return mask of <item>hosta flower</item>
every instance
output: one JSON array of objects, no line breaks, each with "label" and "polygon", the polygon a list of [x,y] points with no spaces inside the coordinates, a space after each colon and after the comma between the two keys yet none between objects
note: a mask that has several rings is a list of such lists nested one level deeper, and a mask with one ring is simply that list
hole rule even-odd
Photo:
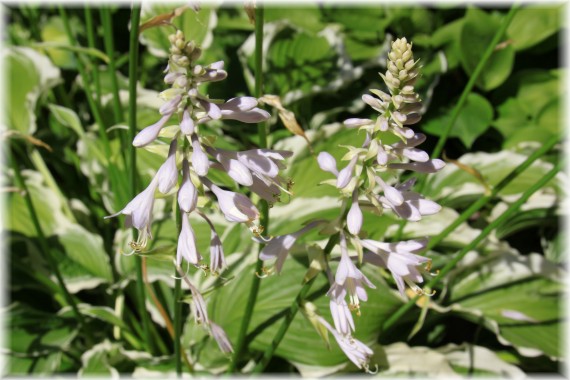
[{"label": "hosta flower", "polygon": [[352,199],[352,204],[350,209],[347,215],[347,228],[352,235],[358,235],[361,229],[363,221],[363,215],[358,203],[358,191],[354,189]]},{"label": "hosta flower", "polygon": [[430,259],[413,253],[424,249],[427,243],[427,240],[412,240],[393,243],[385,243],[367,239],[359,241],[363,247],[369,250],[372,253],[365,253],[363,260],[374,265],[386,268],[391,272],[400,292],[404,297],[405,284],[408,284],[413,290],[419,294],[424,294],[423,290],[415,283],[422,283],[423,279],[421,274],[417,267],[430,262]]},{"label": "hosta flower", "polygon": [[222,243],[217,233],[213,224],[209,218],[203,213],[198,213],[208,224],[211,230],[210,249],[210,270],[214,273],[218,273],[225,268],[226,264]]},{"label": "hosta flower", "polygon": [[232,346],[224,330],[219,326],[213,322],[210,321],[209,327],[212,335],[216,341],[221,351],[227,354],[231,353],[234,351]]},{"label": "hosta flower", "polygon": [[337,303],[342,303],[347,293],[350,301],[349,305],[351,309],[359,311],[360,300],[367,301],[367,296],[364,285],[374,289],[375,287],[368,279],[354,264],[350,258],[347,248],[345,234],[341,232],[340,236],[341,258],[335,276],[335,281],[327,293],[328,296]]},{"label": "hosta flower", "polygon": [[441,206],[435,202],[426,199],[418,193],[409,190],[415,182],[415,178],[413,178],[397,186],[397,191],[399,191],[402,196],[403,201],[399,204],[385,196],[379,196],[378,200],[382,203],[383,207],[392,209],[399,217],[411,221],[417,221],[421,220],[423,216],[436,214],[441,210]]},{"label": "hosta flower", "polygon": [[145,128],[138,133],[135,137],[132,144],[136,147],[143,147],[153,142],[158,136],[161,130],[171,117],[173,113],[169,113],[162,116],[156,123]]},{"label": "hosta flower", "polygon": [[325,326],[329,332],[333,335],[339,346],[348,358],[352,362],[360,369],[369,370],[369,361],[373,354],[373,351],[363,343],[349,335],[340,334],[334,329],[331,326],[328,322],[321,317],[318,317],[319,322]]},{"label": "hosta flower", "polygon": [[192,264],[197,265],[202,258],[197,248],[196,241],[196,237],[188,219],[188,215],[182,211],[182,224],[181,231],[179,236],[177,248],[176,263],[179,267],[183,259]]},{"label": "hosta flower", "polygon": [[259,258],[264,261],[274,259],[276,258],[275,269],[277,273],[281,272],[283,264],[289,252],[295,243],[299,236],[316,227],[322,221],[314,221],[294,233],[273,237],[265,247],[260,251]]},{"label": "hosta flower", "polygon": [[330,309],[334,324],[336,329],[340,334],[344,335],[348,335],[355,330],[354,321],[350,310],[348,305],[343,298],[340,303],[334,300],[330,300]]},{"label": "hosta flower", "polygon": [[210,188],[211,191],[216,195],[221,212],[222,212],[227,220],[231,222],[246,223],[250,223],[258,219],[259,219],[259,212],[248,197],[242,194],[227,190],[222,189],[207,179],[203,179],[203,183]]},{"label": "hosta flower", "polygon": [[178,203],[181,210],[187,213],[192,212],[196,208],[197,204],[198,195],[197,190],[192,181],[190,177],[190,172],[189,165],[188,161],[184,158],[182,162],[183,172],[183,177],[182,182],[180,188],[178,192]]},{"label": "hosta flower", "polygon": [[170,145],[168,156],[166,160],[162,165],[157,173],[158,183],[158,188],[161,193],[165,194],[169,192],[177,183],[179,173],[176,164],[176,157],[177,141],[173,140]]},{"label": "hosta flower", "polygon": [[139,234],[137,242],[132,244],[135,250],[139,250],[146,247],[148,239],[152,237],[151,231],[152,213],[154,202],[154,195],[158,185],[158,178],[156,175],[147,188],[140,193],[127,204],[124,209],[112,215],[104,217],[107,218],[114,217],[122,214],[126,216],[125,223],[125,227],[129,228],[132,227],[136,228],[139,232]]}]

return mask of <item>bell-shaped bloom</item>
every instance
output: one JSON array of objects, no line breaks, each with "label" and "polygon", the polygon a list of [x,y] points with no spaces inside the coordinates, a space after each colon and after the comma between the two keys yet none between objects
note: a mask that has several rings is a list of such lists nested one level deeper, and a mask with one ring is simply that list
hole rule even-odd
[{"label": "bell-shaped bloom", "polygon": [[336,183],[337,188],[341,189],[346,187],[349,183],[353,176],[353,172],[356,165],[358,159],[358,155],[355,155],[351,160],[348,165],[339,172],[337,179],[337,185]]},{"label": "bell-shaped bloom", "polygon": [[375,287],[368,279],[354,264],[349,256],[346,244],[346,239],[342,231],[340,235],[341,259],[336,272],[335,281],[329,290],[327,294],[335,302],[340,303],[348,293],[350,302],[349,304],[351,308],[359,310],[359,300],[367,301],[367,295],[363,285],[373,288]]},{"label": "bell-shaped bloom", "polygon": [[335,327],[338,332],[343,335],[350,335],[351,331],[355,331],[354,321],[350,310],[344,298],[339,304],[334,300],[330,300],[330,309],[333,319]]},{"label": "bell-shaped bloom", "polygon": [[186,283],[190,289],[192,296],[192,303],[190,304],[192,313],[194,315],[195,323],[200,324],[205,323],[203,324],[209,325],[211,322],[208,317],[206,304],[202,295],[196,287],[185,277],[184,278]]},{"label": "bell-shaped bloom", "polygon": [[433,159],[423,162],[396,163],[390,163],[389,166],[390,169],[409,170],[421,173],[434,173],[440,170],[445,166],[445,162],[439,159]]},{"label": "bell-shaped bloom", "polygon": [[259,218],[259,212],[248,197],[242,194],[226,190],[224,190],[213,184],[208,179],[203,179],[203,183],[210,188],[210,189],[216,196],[218,200],[218,204],[221,211],[229,222],[250,223]]},{"label": "bell-shaped bloom", "polygon": [[404,202],[404,198],[403,195],[400,190],[392,186],[388,185],[383,181],[381,177],[377,176],[375,178],[376,180],[380,185],[384,193],[385,198],[389,200],[392,204],[399,206],[400,205]]},{"label": "bell-shaped bloom", "polygon": [[227,335],[223,329],[212,321],[210,321],[209,325],[212,336],[216,341],[219,347],[222,352],[228,354],[233,352],[233,348],[231,343],[228,338]]},{"label": "bell-shaped bloom", "polygon": [[417,132],[411,139],[407,139],[405,143],[401,141],[391,145],[393,152],[399,156],[408,158],[413,161],[420,162],[427,162],[429,159],[429,155],[425,151],[415,148],[426,140],[426,136]]},{"label": "bell-shaped bloom", "polygon": [[327,152],[322,152],[318,154],[317,160],[319,165],[322,170],[334,174],[337,178],[339,174],[337,167],[337,163],[334,157]]},{"label": "bell-shaped bloom", "polygon": [[415,181],[415,178],[413,178],[396,187],[403,197],[403,202],[399,205],[384,196],[376,198],[382,203],[383,207],[391,209],[400,217],[409,221],[417,221],[421,220],[423,216],[432,215],[437,213],[441,210],[441,206],[435,202],[424,198],[418,193],[409,190],[413,185]]},{"label": "bell-shaped bloom", "polygon": [[202,258],[197,248],[195,235],[188,218],[188,214],[182,212],[182,224],[177,246],[176,265],[179,267],[183,259],[192,264],[197,265]]},{"label": "bell-shaped bloom", "polygon": [[193,167],[196,173],[200,176],[205,176],[207,175],[210,163],[207,156],[204,152],[198,139],[196,135],[192,135],[192,144],[193,150],[191,158]]},{"label": "bell-shaped bloom", "polygon": [[283,166],[280,162],[292,155],[292,152],[286,151],[281,151],[265,149],[255,149],[251,150],[243,151],[237,153],[238,160],[254,173],[255,173],[259,176],[274,178],[279,175],[279,170],[283,168]]},{"label": "bell-shaped bloom", "polygon": [[360,369],[364,369],[368,372],[370,358],[372,357],[373,351],[363,343],[349,335],[345,335],[341,334],[334,329],[332,327],[328,322],[321,317],[318,317],[319,322],[325,326],[329,332],[333,335],[339,346],[348,358],[352,362]]},{"label": "bell-shaped bloom", "polygon": [[213,120],[217,120],[221,118],[222,114],[220,108],[214,103],[207,100],[201,99],[199,99],[199,101],[202,106],[205,110],[208,116]]},{"label": "bell-shaped bloom", "polygon": [[173,98],[162,105],[159,109],[159,113],[162,115],[173,114],[176,110],[181,101],[182,97],[182,95],[178,94]]},{"label": "bell-shaped bloom", "polygon": [[132,144],[136,147],[140,148],[145,146],[156,140],[161,130],[168,121],[172,115],[172,111],[171,113],[165,114],[154,124],[147,127],[140,131],[135,137]]},{"label": "bell-shaped bloom", "polygon": [[221,164],[224,170],[227,174],[239,184],[243,186],[250,186],[253,184],[253,180],[252,175],[249,169],[241,162],[237,158],[237,153],[220,149],[208,148],[209,153],[213,155],[217,161]]},{"label": "bell-shaped bloom", "polygon": [[185,157],[182,162],[183,172],[183,176],[182,183],[178,192],[178,203],[181,210],[187,213],[191,212],[196,208],[198,196],[196,188],[192,182],[190,175],[189,164]]},{"label": "bell-shaped bloom", "polygon": [[124,209],[112,215],[104,217],[107,218],[114,217],[122,214],[126,216],[125,223],[125,227],[129,228],[132,227],[136,228],[139,232],[137,243],[137,248],[144,248],[148,239],[152,237],[151,233],[152,213],[153,209],[155,192],[158,186],[158,179],[156,175],[147,188],[140,193],[127,204]]},{"label": "bell-shaped bloom", "polygon": [[294,233],[273,237],[265,247],[260,252],[259,258],[264,261],[274,259],[276,258],[275,269],[277,273],[281,272],[285,260],[289,252],[299,237],[300,236],[305,233],[316,227],[322,221],[313,221]]},{"label": "bell-shaped bloom", "polygon": [[188,136],[193,134],[195,129],[195,125],[193,120],[188,109],[185,109],[183,113],[182,122],[181,120],[180,127],[181,131],[184,135]]},{"label": "bell-shaped bloom", "polygon": [[222,119],[227,119],[236,120],[248,123],[258,123],[266,120],[270,118],[270,114],[266,111],[256,107],[258,101],[254,98],[248,97],[240,97],[236,98],[232,98],[225,103],[219,106],[222,115]]},{"label": "bell-shaped bloom", "polygon": [[363,126],[374,125],[374,121],[373,121],[369,119],[353,118],[348,118],[350,119],[346,119],[343,123],[346,127],[351,128],[358,128]]},{"label": "bell-shaped bloom", "polygon": [[390,271],[402,296],[405,296],[405,284],[407,283],[412,289],[418,293],[424,293],[416,284],[424,282],[422,276],[417,267],[430,261],[429,258],[412,253],[423,250],[427,244],[427,240],[413,240],[389,243],[385,243],[363,238],[360,242],[364,248],[368,249],[371,253],[365,251],[363,261],[378,266],[386,268]]},{"label": "bell-shaped bloom", "polygon": [[363,215],[358,203],[358,189],[354,189],[352,197],[352,202],[351,207],[347,215],[346,224],[347,224],[347,228],[352,235],[358,235],[362,227],[363,221]]},{"label": "bell-shaped bloom", "polygon": [[158,183],[158,189],[161,193],[166,194],[171,191],[173,187],[177,184],[178,178],[178,170],[176,164],[176,158],[177,140],[173,139],[170,145],[168,156],[165,162],[162,164],[157,173]]},{"label": "bell-shaped bloom", "polygon": [[210,270],[215,273],[218,273],[224,269],[226,265],[222,243],[217,233],[213,224],[209,218],[203,213],[198,213],[208,224],[211,230],[210,251]]}]

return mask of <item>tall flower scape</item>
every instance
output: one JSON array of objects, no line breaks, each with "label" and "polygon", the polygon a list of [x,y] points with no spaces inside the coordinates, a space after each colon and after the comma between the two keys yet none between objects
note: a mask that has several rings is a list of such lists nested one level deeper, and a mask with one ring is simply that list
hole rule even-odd
[{"label": "tall flower scape", "polygon": [[[351,336],[356,327],[351,311],[360,316],[360,301],[367,301],[367,288],[375,288],[374,284],[360,271],[355,262],[370,264],[390,271],[400,292],[404,297],[406,284],[418,294],[427,294],[417,284],[423,282],[422,274],[427,274],[431,263],[429,259],[417,254],[426,247],[427,239],[395,242],[388,243],[361,238],[363,223],[362,204],[370,205],[379,213],[387,210],[408,221],[419,221],[425,216],[437,213],[442,207],[411,190],[416,178],[398,184],[398,172],[407,170],[422,173],[434,173],[444,167],[444,162],[438,159],[430,159],[429,155],[417,147],[426,139],[425,135],[413,131],[410,127],[421,119],[420,111],[421,105],[419,95],[414,92],[414,85],[419,76],[418,61],[414,61],[411,44],[404,38],[393,41],[388,57],[386,74],[380,74],[390,93],[375,89],[369,90],[373,95],[363,95],[362,100],[380,114],[374,119],[351,118],[344,121],[344,126],[365,131],[366,137],[361,147],[348,147],[348,153],[342,158],[349,163],[339,171],[334,157],[325,151],[318,154],[318,162],[321,169],[334,175],[337,179],[326,181],[340,190],[343,197],[342,215],[337,226],[341,253],[339,263],[334,276],[327,262],[326,269],[331,286],[327,294],[330,299],[330,307],[334,328],[321,317],[317,318],[333,335],[343,351],[356,366],[368,370],[372,350],[364,344]],[[302,230],[275,238],[259,254],[263,260],[277,259],[275,269],[279,272],[288,253],[299,235],[320,224],[312,222]],[[382,142],[390,134],[397,136],[400,141],[390,144]],[[350,255],[349,249],[352,245],[357,255]]]},{"label": "tall flower scape", "polygon": [[[192,309],[196,321],[207,327],[223,352],[232,352],[232,346],[222,328],[209,319],[203,297],[180,268],[183,261],[218,274],[226,266],[222,244],[213,224],[206,214],[197,207],[199,195],[209,195],[216,198],[218,207],[228,221],[246,224],[257,237],[263,232],[258,223],[260,213],[250,199],[243,194],[223,189],[207,177],[211,169],[224,171],[239,184],[246,187],[270,203],[276,201],[289,184],[278,174],[284,166],[282,162],[291,152],[260,149],[237,152],[218,149],[200,136],[200,125],[212,120],[229,119],[250,123],[256,123],[269,119],[269,113],[257,107],[257,99],[250,97],[237,97],[224,101],[214,100],[199,92],[199,87],[202,83],[221,81],[227,77],[223,60],[204,66],[197,63],[202,51],[193,41],[186,41],[182,31],[169,36],[171,44],[169,60],[164,81],[172,87],[160,93],[160,97],[166,101],[160,108],[161,117],[156,123],[145,128],[137,134],[133,141],[135,147],[144,147],[152,143],[163,144],[158,138],[162,129],[175,114],[179,120],[179,128],[170,142],[168,156],[146,189],[139,194],[113,217],[123,213],[126,217],[126,226],[135,228],[139,231],[138,240],[130,244],[135,251],[143,250],[152,236],[151,231],[155,193],[176,194],[181,214],[181,229],[178,241],[175,265],[192,292]],[[194,212],[201,216],[211,227],[210,266],[202,264],[203,257],[197,248],[196,238],[188,216]],[[180,174],[183,179],[178,187]],[[184,140],[181,147],[178,140]]]}]

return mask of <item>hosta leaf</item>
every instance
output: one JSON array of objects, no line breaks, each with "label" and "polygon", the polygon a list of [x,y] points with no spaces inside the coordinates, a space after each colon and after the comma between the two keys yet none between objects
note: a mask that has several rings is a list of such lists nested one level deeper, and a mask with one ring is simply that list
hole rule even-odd
[{"label": "hosta leaf", "polygon": [[533,5],[527,6],[517,11],[507,29],[507,36],[513,41],[513,45],[516,50],[523,50],[534,46],[560,30],[563,18],[563,7],[560,5],[550,4],[548,5]]},{"label": "hosta leaf", "polygon": [[[468,75],[472,74],[483,56],[484,53],[500,26],[501,20],[496,17],[476,8],[469,8],[461,32],[460,40],[461,56],[461,61],[464,69]],[[482,71],[476,83],[478,87],[486,91],[492,90],[502,84],[509,76],[513,66],[514,58],[514,50],[512,46],[508,45],[506,47],[499,50],[494,51]]]},{"label": "hosta leaf", "polygon": [[[460,113],[453,126],[449,135],[453,137],[457,137],[464,143],[466,147],[470,148],[475,140],[487,130],[493,119],[493,108],[487,99],[475,93],[468,94],[467,100],[460,111]],[[447,109],[439,117],[433,118],[425,122],[422,129],[437,136],[442,135],[444,128],[448,125],[451,118],[452,109]]]},{"label": "hosta leaf", "polygon": [[[273,338],[282,321],[275,323],[272,319],[285,309],[289,307],[300,289],[306,267],[291,258],[286,261],[282,274],[263,278],[249,331],[261,331],[251,343],[251,347],[257,350],[264,350]],[[307,365],[328,367],[346,363],[346,357],[331,338],[331,350],[327,351],[324,343],[319,341],[318,336],[310,322],[299,313],[293,321],[284,339],[276,351],[276,355],[283,357],[290,361]],[[370,280],[374,282],[378,289],[368,289],[369,301],[361,304],[362,317],[355,317],[356,331],[355,337],[368,344],[374,341],[382,322],[403,302],[380,280],[378,272],[368,268],[366,273]],[[233,286],[224,288],[212,296],[211,317],[226,330],[230,339],[234,342],[238,333],[251,283],[253,268],[248,266],[242,274],[244,278]],[[319,314],[330,320],[329,302],[327,296],[310,300],[317,306]],[[312,287],[313,291],[328,286],[323,276],[319,276]]]},{"label": "hosta leaf", "polygon": [[6,102],[5,107],[6,111],[4,123],[11,128],[25,134],[33,134],[36,130],[36,118],[35,111],[39,98],[60,81],[60,72],[58,68],[53,65],[47,57],[29,48],[18,47],[15,47],[5,50],[3,58],[5,61],[7,85],[5,100]]},{"label": "hosta leaf", "polygon": [[562,328],[560,303],[563,286],[561,280],[564,275],[563,270],[545,260],[541,255],[533,254],[522,256],[515,251],[499,251],[489,256],[477,259],[474,255],[465,258],[462,265],[449,275],[452,280],[449,303],[451,308],[467,318],[476,322],[483,316],[485,326],[498,335],[499,340],[504,344],[513,345],[522,355],[536,356],[542,353],[551,357],[560,357],[562,354],[559,348],[558,337]]}]

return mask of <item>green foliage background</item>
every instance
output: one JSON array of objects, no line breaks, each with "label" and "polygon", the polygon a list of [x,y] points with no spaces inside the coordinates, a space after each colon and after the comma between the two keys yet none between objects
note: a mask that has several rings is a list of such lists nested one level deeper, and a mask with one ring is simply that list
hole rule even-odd
[{"label": "green foliage background", "polygon": [[[52,273],[11,168],[5,167],[3,174],[7,210],[6,227],[9,303],[4,310],[7,358],[6,375],[69,373],[111,375],[121,372],[142,376],[174,373],[172,341],[152,299],[139,300],[135,291],[134,258],[122,255],[131,236],[117,219],[103,220],[130,201],[121,140],[125,139],[127,115],[129,8],[110,7],[113,49],[110,55],[103,38],[111,31],[103,25],[100,10],[92,8],[93,26],[87,28],[85,8],[67,8],[74,45],[70,44],[60,12],[55,5],[44,7],[3,5],[6,17],[4,133],[6,150],[21,169],[48,244],[66,283],[87,322],[80,329]],[[470,252],[438,287],[436,296],[417,305],[388,330],[382,330],[383,322],[405,303],[384,271],[366,267],[366,273],[377,286],[356,320],[357,338],[374,346],[381,376],[481,374],[515,377],[524,372],[557,372],[565,355],[560,338],[567,321],[561,303],[566,260],[560,220],[567,176],[561,172],[482,243]],[[317,152],[328,151],[339,160],[345,152],[339,145],[354,145],[364,137],[340,125],[345,118],[372,116],[359,98],[370,88],[382,88],[379,72],[384,71],[389,40],[406,36],[424,67],[418,86],[426,111],[416,131],[427,134],[426,150],[432,151],[471,75],[509,9],[451,6],[390,7],[382,4],[350,7],[325,3],[291,7],[269,7],[265,10],[264,93],[279,95],[285,107],[293,111]],[[443,205],[442,213],[405,226],[403,238],[435,236],[549,139],[562,134],[561,102],[565,69],[560,66],[563,5],[526,5],[518,10],[460,111],[444,150],[449,161],[446,169],[429,177],[423,194]],[[205,6],[198,12],[188,9],[172,22],[204,48],[203,63],[225,60],[229,79],[206,88],[212,98],[229,98],[253,93],[253,27],[241,6]],[[329,177],[319,169],[304,140],[286,130],[273,109],[269,137],[273,148],[294,150],[287,173],[295,182],[294,197],[271,209],[270,234],[289,233],[311,218],[336,218],[339,205],[335,189],[318,184]],[[244,227],[228,224],[216,210],[213,217],[231,267],[218,279],[193,273],[193,280],[206,291],[211,317],[226,330],[230,339],[235,342],[250,287],[257,245]],[[325,242],[326,238],[312,232],[298,242],[281,275],[263,279],[249,334],[248,359],[256,360],[275,335],[280,316],[297,295],[308,265],[306,246]],[[332,341],[330,350],[301,312],[295,319],[266,371],[314,376],[356,370]],[[437,270],[559,161],[559,145],[514,180],[486,206],[427,253]],[[139,129],[156,121],[168,44],[170,26],[151,28],[141,34],[137,124]],[[157,200],[161,213],[155,218],[152,248],[160,248],[146,259],[149,281],[158,298],[172,316],[172,266],[169,260],[177,240],[172,198]],[[198,374],[222,373],[230,363],[185,308],[183,345]],[[217,137],[216,145],[242,150],[257,146],[256,128],[231,122],[209,124],[205,133]],[[364,222],[370,238],[389,241],[396,235],[397,221],[391,214],[379,216],[367,212]],[[140,186],[148,183],[166,155],[164,151],[137,150]],[[137,306],[144,302],[151,317],[154,348],[144,349]],[[321,315],[328,315],[328,301],[318,289],[327,287],[324,275],[315,285],[311,299]],[[209,228],[199,219],[192,220],[201,252],[208,252]],[[143,5],[142,21],[172,11],[177,5]],[[100,116],[95,115],[86,95],[94,97]],[[233,188],[230,179],[220,175],[217,181]]]}]

